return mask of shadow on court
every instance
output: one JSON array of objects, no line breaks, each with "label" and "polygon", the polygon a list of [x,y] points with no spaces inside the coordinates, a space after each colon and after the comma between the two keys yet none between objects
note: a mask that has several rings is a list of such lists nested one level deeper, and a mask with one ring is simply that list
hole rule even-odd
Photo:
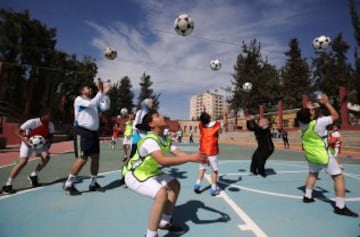
[{"label": "shadow on court", "polygon": [[[185,203],[181,205],[176,206],[175,210],[176,214],[174,217],[174,222],[183,225],[186,231],[181,235],[183,235],[189,231],[189,226],[185,222],[191,222],[198,225],[205,224],[210,224],[214,223],[227,222],[231,220],[230,216],[226,213],[209,206],[205,205],[202,201],[196,200],[190,200]],[[218,217],[211,219],[202,219],[196,214],[200,211],[210,212],[206,215],[209,216],[218,215]],[[175,236],[180,236],[172,233],[168,233],[164,236],[168,237]]]}]

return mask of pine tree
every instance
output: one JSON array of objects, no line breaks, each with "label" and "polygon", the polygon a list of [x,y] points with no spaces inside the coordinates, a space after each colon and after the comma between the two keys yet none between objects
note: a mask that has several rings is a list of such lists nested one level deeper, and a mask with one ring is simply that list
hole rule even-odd
[{"label": "pine tree", "polygon": [[147,98],[152,98],[154,103],[153,104],[153,108],[155,109],[159,109],[159,101],[160,93],[156,95],[151,87],[153,84],[153,82],[151,80],[151,76],[144,73],[140,79],[140,84],[139,82],[140,88],[140,92],[138,98],[137,107],[139,108],[142,101]]},{"label": "pine tree", "polygon": [[292,38],[289,43],[289,51],[285,52],[285,56],[287,57],[285,64],[280,70],[281,90],[281,97],[283,101],[284,107],[290,109],[294,108],[298,108],[302,106],[302,96],[307,93],[308,93],[310,85],[310,68],[304,57],[303,59],[297,38]]}]

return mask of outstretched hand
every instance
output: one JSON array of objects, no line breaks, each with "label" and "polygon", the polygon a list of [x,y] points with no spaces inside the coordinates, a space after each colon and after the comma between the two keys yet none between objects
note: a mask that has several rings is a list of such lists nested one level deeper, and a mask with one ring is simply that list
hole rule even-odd
[{"label": "outstretched hand", "polygon": [[98,91],[101,92],[103,92],[104,88],[103,81],[102,82],[101,78],[98,78],[98,84],[97,88],[98,86]]},{"label": "outstretched hand", "polygon": [[204,153],[198,152],[194,152],[196,153],[192,153],[190,156],[190,160],[193,162],[202,163],[207,163],[208,161],[208,156]]},{"label": "outstretched hand", "polygon": [[111,84],[109,80],[105,85],[104,88],[103,92],[106,94],[109,94],[111,89]]}]

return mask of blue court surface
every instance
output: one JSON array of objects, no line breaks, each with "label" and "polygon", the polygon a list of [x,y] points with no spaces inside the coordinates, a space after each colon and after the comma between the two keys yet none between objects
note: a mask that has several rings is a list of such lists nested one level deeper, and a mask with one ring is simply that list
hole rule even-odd
[{"label": "blue court surface", "polygon": [[[304,183],[308,170],[302,152],[277,150],[267,162],[267,177],[249,175],[250,157],[255,148],[230,145],[221,145],[219,168],[220,175],[219,186],[223,191],[217,197],[210,196],[209,171],[202,183],[202,194],[195,194],[192,189],[198,172],[198,164],[191,163],[163,169],[179,179],[183,187],[178,200],[174,217],[175,222],[185,226],[186,230],[183,236],[233,237],[237,236],[248,237],[301,237],[360,237],[360,218],[340,216],[333,213],[334,198],[333,183],[331,179],[325,172],[321,172],[314,194],[317,202],[306,204],[302,202]],[[78,189],[84,191],[81,196],[66,196],[61,187],[73,161],[73,154],[67,153],[53,156],[51,163],[41,174],[40,181],[44,182],[42,187],[31,189],[25,180],[28,173],[37,162],[29,162],[30,167],[23,171],[14,184],[14,188],[21,188],[15,195],[0,195],[0,237],[74,236],[79,237],[124,237],[144,236],[146,230],[149,210],[152,200],[137,194],[126,188],[120,181],[121,149],[111,150],[105,142],[102,146],[102,168],[98,182],[104,186],[105,192],[87,192],[89,181],[87,176],[89,168],[88,164],[82,169],[82,178],[77,185]],[[342,158],[347,189],[346,203],[349,208],[360,213],[360,159]],[[179,146],[183,151],[197,151],[197,145],[184,144]],[[4,182],[11,167],[2,167],[0,179]],[[161,230],[159,236],[177,236]]]}]

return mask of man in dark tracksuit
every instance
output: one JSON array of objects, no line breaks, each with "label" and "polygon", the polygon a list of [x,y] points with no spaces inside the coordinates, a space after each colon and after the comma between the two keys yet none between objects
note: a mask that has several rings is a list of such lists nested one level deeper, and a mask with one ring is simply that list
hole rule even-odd
[{"label": "man in dark tracksuit", "polygon": [[265,166],[266,161],[274,151],[274,145],[272,141],[270,128],[268,120],[264,118],[260,118],[258,124],[255,121],[255,116],[249,116],[246,118],[247,122],[247,129],[254,132],[258,144],[257,148],[253,154],[251,163],[250,167],[250,171],[255,175],[259,174],[264,177],[266,177]]}]

